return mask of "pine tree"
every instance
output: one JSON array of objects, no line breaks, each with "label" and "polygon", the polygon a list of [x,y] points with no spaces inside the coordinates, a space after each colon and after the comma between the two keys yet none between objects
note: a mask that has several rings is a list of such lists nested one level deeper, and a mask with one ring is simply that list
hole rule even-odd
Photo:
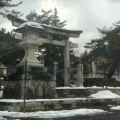
[{"label": "pine tree", "polygon": [[89,55],[88,54],[88,53],[86,49],[84,52],[80,57],[83,58]]},{"label": "pine tree", "polygon": [[16,3],[18,4],[14,4],[13,5],[12,0],[0,0],[0,16],[1,14],[4,18],[5,17],[9,14],[11,14],[15,16],[22,15],[21,12],[13,10],[10,9],[14,7],[15,7],[21,4],[23,2]]},{"label": "pine tree", "polygon": [[113,27],[112,27],[108,29],[105,26],[103,29],[99,29],[98,27],[98,31],[100,32],[101,36],[101,38],[96,39],[92,39],[91,42],[87,43],[85,47],[86,48],[90,49],[90,51],[89,58],[93,60],[97,58],[98,57],[102,57],[106,59],[108,68],[109,68],[109,71],[107,75],[108,78],[111,78],[115,72],[120,63],[120,36],[119,34],[120,30],[120,26],[118,25]]},{"label": "pine tree", "polygon": [[24,53],[23,49],[20,48],[18,44],[19,41],[15,39],[14,40],[14,36],[13,32],[6,32],[6,30],[2,28],[0,31],[0,62],[4,63],[6,66],[15,66],[16,60],[16,59],[20,58],[18,59],[22,59],[22,58],[24,54]]},{"label": "pine tree", "polygon": [[[40,15],[39,15],[34,11],[30,11],[32,12],[28,15],[26,17],[28,21],[32,21],[37,22],[41,24],[52,25],[50,26],[62,28],[66,25],[67,20],[61,21],[58,15],[58,13],[56,7],[52,13],[52,10],[47,11],[41,10],[42,14]],[[44,53],[43,51],[44,57],[45,66],[46,66],[51,69],[53,66],[54,62],[58,62],[59,68],[63,69],[64,61],[63,62],[64,58],[64,47],[58,46],[56,45],[44,44],[38,48],[41,50],[41,49],[45,49]],[[53,37],[58,40],[67,39],[62,37],[61,39],[58,35],[54,35]]]}]

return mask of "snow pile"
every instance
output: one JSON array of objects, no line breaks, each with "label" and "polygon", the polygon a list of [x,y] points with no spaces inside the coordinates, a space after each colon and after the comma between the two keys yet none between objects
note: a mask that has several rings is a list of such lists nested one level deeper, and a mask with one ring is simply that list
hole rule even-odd
[{"label": "snow pile", "polygon": [[89,89],[93,88],[94,90],[94,88],[97,89],[103,88],[104,87],[93,86],[91,87],[85,87]]},{"label": "snow pile", "polygon": [[113,106],[109,109],[114,110],[120,110],[120,106]]},{"label": "snow pile", "polygon": [[25,118],[29,117],[32,118],[55,118],[66,117],[70,117],[80,115],[91,115],[105,113],[106,111],[98,109],[88,109],[85,108],[81,109],[68,110],[54,111],[45,111],[31,112],[21,113],[23,112],[12,112],[4,111],[0,111],[0,115],[1,117],[4,116],[15,118],[20,118],[24,117]]},{"label": "snow pile", "polygon": [[[107,87],[109,89],[120,89],[120,87]],[[106,87],[105,85],[104,88],[106,88]]]},{"label": "snow pile", "polygon": [[111,92],[112,91],[106,90],[102,91],[100,91],[95,94],[90,95],[90,97],[97,98],[120,98],[120,96],[116,94]]},{"label": "snow pile", "polygon": [[33,22],[26,22],[22,24],[21,24],[17,29],[24,27],[25,25],[30,26],[35,28],[44,29],[39,23]]}]

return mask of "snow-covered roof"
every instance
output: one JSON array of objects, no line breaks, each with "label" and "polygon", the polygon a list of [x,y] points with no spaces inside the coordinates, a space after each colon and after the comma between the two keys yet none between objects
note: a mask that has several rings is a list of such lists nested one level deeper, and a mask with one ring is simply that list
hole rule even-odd
[{"label": "snow-covered roof", "polygon": [[82,30],[75,30],[63,28],[55,27],[49,25],[41,24],[41,26],[45,28],[59,31],[63,32],[67,32],[67,33],[71,32],[74,33],[78,33],[79,34],[83,32]]},{"label": "snow-covered roof", "polygon": [[15,30],[15,31],[20,33],[24,31],[26,29],[22,29],[27,27],[26,26],[29,28],[35,28],[33,29],[38,31],[39,30],[44,30],[48,33],[62,35],[69,37],[73,37],[78,38],[79,36],[83,31],[81,30],[72,30],[63,28],[55,27],[49,25],[41,24],[34,22],[29,22],[25,20],[23,20],[19,18],[15,17],[11,15],[9,15],[7,16],[9,20],[11,20],[13,26],[19,27]]},{"label": "snow-covered roof", "polygon": [[44,29],[39,23],[33,22],[25,22],[21,24],[18,28],[14,30],[15,32],[22,33],[22,32],[27,30],[30,29],[36,31],[40,31],[40,30],[44,31]]},{"label": "snow-covered roof", "polygon": [[29,26],[35,28],[44,29],[39,23],[33,22],[26,22],[22,24],[16,29],[19,29],[25,26]]},{"label": "snow-covered roof", "polygon": [[0,69],[6,68],[8,67],[4,66],[0,61]]},{"label": "snow-covered roof", "polygon": [[68,37],[75,37],[75,38],[79,37],[79,35],[83,32],[80,30],[71,30],[63,28],[54,27],[49,25],[40,24],[35,22],[26,22],[22,23],[17,29],[15,29],[16,32],[21,33],[27,29],[27,30],[30,29],[34,30],[35,31],[39,31],[37,32],[42,31],[46,33],[55,34],[62,35]]}]

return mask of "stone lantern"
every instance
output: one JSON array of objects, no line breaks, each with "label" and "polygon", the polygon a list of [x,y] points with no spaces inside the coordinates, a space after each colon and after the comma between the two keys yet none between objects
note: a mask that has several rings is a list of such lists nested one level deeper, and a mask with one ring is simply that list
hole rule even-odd
[{"label": "stone lantern", "polygon": [[[16,67],[16,76],[12,76],[6,83],[5,89],[3,93],[3,98],[24,98],[25,94],[27,96],[25,97],[29,99],[34,98],[55,98],[56,96],[56,91],[55,86],[56,88],[56,82],[55,77],[49,74],[47,74],[47,69],[48,68],[44,67],[44,62],[42,62],[38,61],[35,55],[35,51],[39,45],[40,46],[43,42],[43,44],[49,44],[58,45],[64,47],[64,83],[66,86],[69,85],[69,78],[70,74],[69,70],[70,66],[70,56],[69,51],[70,47],[79,46],[75,44],[68,41],[70,37],[78,38],[82,32],[81,30],[70,30],[54,27],[47,25],[40,24],[38,23],[25,21],[19,18],[13,17],[15,16],[8,15],[8,19],[12,21],[12,25],[18,27],[18,28],[14,30],[17,34],[18,33],[22,35],[22,40],[19,45],[24,49],[25,53],[24,57]],[[7,97],[7,94],[10,89],[12,90],[10,91],[14,91],[14,94],[12,94]],[[59,40],[55,38],[56,34],[59,38],[63,38]],[[27,89],[22,89],[25,88]],[[25,91],[26,93],[23,92]]]},{"label": "stone lantern", "polygon": [[25,23],[24,23],[15,30],[15,32],[21,33],[22,35],[22,41],[19,45],[25,50],[25,54],[23,59],[22,60],[17,66],[24,65],[26,59],[27,61],[27,65],[30,66],[43,66],[43,64],[39,64],[41,63],[36,59],[35,55],[35,51],[38,47],[38,45],[39,47],[42,43],[36,39],[39,37],[39,33],[42,31],[44,31],[44,28],[43,27],[38,24],[40,23],[31,22],[27,22]]},{"label": "stone lantern", "polygon": [[[42,34],[45,35],[45,31],[43,27],[38,23],[32,22],[25,22],[16,29],[15,28],[15,32],[20,33],[22,36],[22,41],[18,44],[24,49],[25,53],[25,54],[23,58],[20,62],[16,67],[16,71],[15,75],[11,76],[8,77],[8,81],[5,81],[6,83],[5,89],[3,93],[3,98],[7,98],[7,95],[8,97],[9,98],[24,98],[25,96],[25,99],[40,98],[46,98],[50,97],[51,98],[56,96],[56,91],[55,89],[56,85],[56,81],[52,80],[52,75],[47,74],[47,69],[48,68],[44,67],[44,62],[42,65],[42,62],[38,61],[37,57],[36,59],[35,53],[36,49],[42,44],[41,40],[42,40],[41,36]],[[18,93],[14,92],[16,94],[11,94],[9,97],[7,94],[7,91],[18,91],[16,92]],[[14,80],[16,82],[13,82]],[[11,80],[12,82],[10,82]]]}]

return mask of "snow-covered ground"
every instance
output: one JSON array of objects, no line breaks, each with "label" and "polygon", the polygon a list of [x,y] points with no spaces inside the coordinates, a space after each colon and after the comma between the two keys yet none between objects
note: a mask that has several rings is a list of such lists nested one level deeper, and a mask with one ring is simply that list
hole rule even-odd
[{"label": "snow-covered ground", "polygon": [[[25,112],[27,113],[19,112],[12,112],[4,111],[0,111],[0,120],[2,119],[3,120],[7,120],[2,118],[4,117],[2,116],[5,116],[13,118],[19,118],[24,117],[24,118],[28,117],[35,118],[53,118],[66,117],[70,116],[69,117],[81,115],[88,115],[101,114],[106,113],[108,112],[101,109],[91,109],[83,108],[81,109],[66,110],[52,111],[46,111],[30,112]],[[90,97],[99,98],[120,98],[120,96],[117,95],[108,90],[103,90],[105,91],[101,91],[95,94],[90,95]],[[114,110],[118,109],[116,110],[120,110],[120,106],[110,106],[110,109]],[[11,101],[6,99],[5,101],[5,99],[1,99],[0,101],[2,101],[6,102],[4,101],[8,102],[6,101],[12,102],[16,102],[16,100],[11,99]],[[33,101],[38,101],[42,99],[34,99],[36,100],[32,100]],[[21,102],[19,101],[23,102],[23,100],[17,100],[17,101]],[[78,99],[79,98],[75,98],[73,99]],[[47,100],[49,99],[45,99],[43,100]],[[27,100],[27,101],[31,101],[31,100]],[[74,98],[70,98],[72,99]]]},{"label": "snow-covered ground", "polygon": [[116,94],[111,92],[112,91],[106,90],[102,90],[104,91],[100,91],[95,94],[90,95],[90,97],[97,98],[120,98],[120,96]]},{"label": "snow-covered ground", "polygon": [[[28,118],[26,117],[33,118],[56,118],[65,117],[69,117],[81,115],[90,115],[101,114],[108,113],[108,112],[101,109],[91,109],[84,108],[80,109],[67,110],[53,111],[46,111],[30,112],[25,112],[27,113],[19,112],[12,112],[4,111],[0,111],[0,120],[9,120],[2,117],[5,117],[3,116],[14,118]],[[120,106],[109,106],[111,110],[120,110]],[[15,119],[18,120],[20,119]]]},{"label": "snow-covered ground", "polygon": [[112,110],[120,110],[120,106],[113,106],[109,108]]},{"label": "snow-covered ground", "polygon": [[[79,86],[81,87],[77,87],[74,85],[69,86],[71,87],[67,86],[69,87],[56,87],[56,89],[101,89],[105,88],[106,89],[106,86],[100,87],[95,86],[89,87],[85,87]],[[107,87],[109,89],[120,89],[120,87]]]},{"label": "snow-covered ground", "polygon": [[0,117],[5,116],[15,118],[19,118],[23,117],[25,118],[27,117],[34,118],[32,117],[37,118],[53,118],[68,117],[80,115],[88,115],[101,114],[106,113],[106,111],[99,109],[90,109],[84,108],[82,109],[78,109],[68,110],[54,111],[45,111],[31,112],[25,112],[27,113],[19,112],[12,112],[4,111],[0,111]]}]

